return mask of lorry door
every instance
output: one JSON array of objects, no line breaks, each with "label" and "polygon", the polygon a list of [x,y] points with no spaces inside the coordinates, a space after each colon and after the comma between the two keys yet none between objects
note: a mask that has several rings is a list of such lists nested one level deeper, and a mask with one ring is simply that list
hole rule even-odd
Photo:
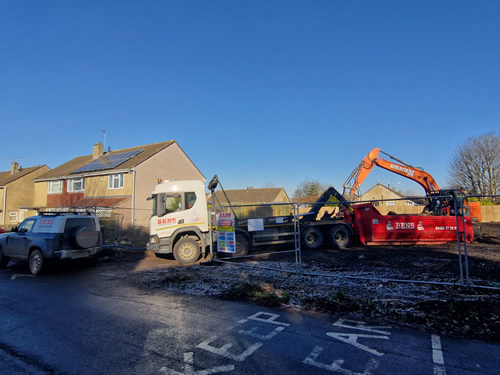
[{"label": "lorry door", "polygon": [[206,204],[203,198],[198,196],[195,192],[182,192],[178,193],[160,193],[157,198],[159,202],[158,206],[156,223],[156,233],[162,236],[170,236],[176,230],[185,226],[192,225],[204,228],[207,227],[206,218]]}]

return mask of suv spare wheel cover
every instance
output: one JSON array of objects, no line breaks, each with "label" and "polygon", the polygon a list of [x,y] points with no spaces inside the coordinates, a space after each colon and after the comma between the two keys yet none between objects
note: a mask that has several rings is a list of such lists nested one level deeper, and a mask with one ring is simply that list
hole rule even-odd
[{"label": "suv spare wheel cover", "polygon": [[74,238],[77,246],[81,248],[87,248],[92,247],[96,245],[98,241],[98,233],[95,228],[88,226],[83,226],[75,229],[74,234]]}]

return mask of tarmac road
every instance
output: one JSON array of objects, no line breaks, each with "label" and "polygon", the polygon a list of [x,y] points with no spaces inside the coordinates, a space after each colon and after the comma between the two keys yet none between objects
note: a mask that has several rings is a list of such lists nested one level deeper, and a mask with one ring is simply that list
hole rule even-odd
[{"label": "tarmac road", "polygon": [[133,287],[126,279],[130,274],[146,267],[144,263],[118,267],[115,263],[100,263],[94,267],[81,266],[58,269],[35,277],[30,275],[25,265],[12,263],[0,272],[0,373],[67,374],[210,374],[219,373],[242,374],[379,374],[449,374],[498,374],[500,345],[482,342],[452,339],[387,326],[379,327],[368,322],[347,320],[343,317],[272,309],[196,296],[189,296],[163,291],[147,291]]}]

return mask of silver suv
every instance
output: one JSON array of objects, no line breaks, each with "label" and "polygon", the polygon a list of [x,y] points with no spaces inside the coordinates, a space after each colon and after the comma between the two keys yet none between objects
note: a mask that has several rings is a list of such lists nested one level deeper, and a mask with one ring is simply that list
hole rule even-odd
[{"label": "silver suv", "polygon": [[0,234],[0,267],[5,267],[10,259],[14,259],[28,262],[31,273],[35,275],[40,273],[46,259],[69,259],[86,258],[95,259],[102,248],[103,242],[103,237],[98,217],[87,214],[78,214],[73,213],[45,213],[25,219],[18,227],[14,227],[10,233]]}]

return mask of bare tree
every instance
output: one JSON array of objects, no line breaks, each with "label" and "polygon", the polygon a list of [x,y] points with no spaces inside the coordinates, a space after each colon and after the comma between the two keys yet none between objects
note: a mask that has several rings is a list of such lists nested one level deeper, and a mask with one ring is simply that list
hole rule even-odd
[{"label": "bare tree", "polygon": [[449,184],[454,188],[464,187],[471,195],[491,195],[498,194],[500,186],[500,138],[492,132],[475,137],[471,137],[466,140],[463,145],[459,146],[453,155],[450,163],[449,172]]},{"label": "bare tree", "polygon": [[323,185],[317,180],[310,181],[306,178],[305,180],[298,185],[294,193],[294,198],[298,199],[302,203],[306,202],[308,203],[316,201],[319,197],[319,195],[323,193],[325,189]]}]

